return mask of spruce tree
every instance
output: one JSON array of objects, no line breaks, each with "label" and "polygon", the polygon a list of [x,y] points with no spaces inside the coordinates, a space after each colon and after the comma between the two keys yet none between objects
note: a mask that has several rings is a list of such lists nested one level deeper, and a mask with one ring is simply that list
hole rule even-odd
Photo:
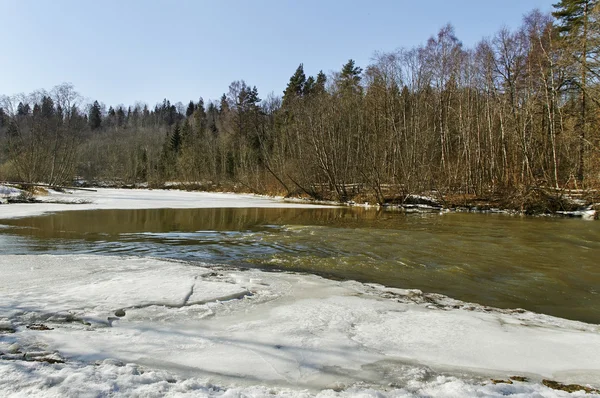
[{"label": "spruce tree", "polygon": [[186,117],[188,118],[194,113],[195,109],[195,105],[193,101],[190,101],[187,108],[186,113]]},{"label": "spruce tree", "polygon": [[317,77],[315,85],[315,86],[313,91],[316,93],[325,92],[325,86],[327,79],[326,75],[324,74],[322,70],[317,74]]},{"label": "spruce tree", "polygon": [[219,110],[215,104],[214,102],[210,102],[207,108],[206,115],[207,122],[207,126],[210,132],[214,134],[216,136],[218,133],[217,121],[219,116]]},{"label": "spruce tree", "polygon": [[42,99],[41,110],[41,115],[42,117],[47,119],[51,118],[54,114],[54,104],[53,100],[49,97],[45,95]]},{"label": "spruce tree", "polygon": [[121,106],[119,106],[116,111],[115,113],[117,126],[121,127],[125,124],[126,118],[125,111],[123,107]]},{"label": "spruce tree", "polygon": [[20,116],[25,116],[29,114],[30,110],[30,108],[29,104],[24,104],[21,102],[20,101],[17,107],[17,114]]},{"label": "spruce tree", "polygon": [[283,101],[284,106],[288,104],[298,97],[302,96],[304,92],[304,86],[306,81],[306,77],[303,68],[302,62],[298,67],[295,72],[291,77],[287,86],[284,92]]},{"label": "spruce tree", "polygon": [[189,143],[191,136],[192,131],[191,126],[188,120],[189,119],[184,119],[184,120],[179,130],[180,132],[180,143],[179,147],[180,149],[184,147]]},{"label": "spruce tree", "polygon": [[197,104],[193,113],[193,117],[195,125],[195,128],[198,134],[201,134],[204,130],[206,126],[206,113],[204,107],[204,102],[202,98],[200,98]]},{"label": "spruce tree", "polygon": [[100,104],[96,101],[95,100],[90,109],[88,119],[89,125],[92,130],[100,129],[102,121],[101,110]]},{"label": "spruce tree", "polygon": [[176,154],[178,153],[181,148],[182,141],[182,137],[179,124],[176,124],[170,139],[170,147],[172,151]]},{"label": "spruce tree", "polygon": [[313,76],[309,76],[306,81],[304,85],[303,91],[303,95],[306,96],[312,94],[313,91],[315,86],[316,82]]}]

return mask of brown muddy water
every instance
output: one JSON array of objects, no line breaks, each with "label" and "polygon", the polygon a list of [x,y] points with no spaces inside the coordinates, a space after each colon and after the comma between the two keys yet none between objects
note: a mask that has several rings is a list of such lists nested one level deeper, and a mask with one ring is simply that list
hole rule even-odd
[{"label": "brown muddy water", "polygon": [[600,222],[588,222],[576,219],[536,218],[502,215],[470,214],[407,214],[390,211],[349,208],[269,209],[221,209],[172,209],[69,211],[28,218],[0,220],[0,253],[78,253],[133,255],[177,259],[197,263],[219,264],[277,270],[289,270],[313,273],[337,279],[351,279],[444,294],[462,300],[502,308],[522,308],[565,318],[600,324]]}]

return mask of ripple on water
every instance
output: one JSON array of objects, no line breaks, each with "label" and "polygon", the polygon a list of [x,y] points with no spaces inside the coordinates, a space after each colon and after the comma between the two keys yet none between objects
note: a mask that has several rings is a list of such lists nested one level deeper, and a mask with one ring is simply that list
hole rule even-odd
[{"label": "ripple on water", "polygon": [[352,279],[404,288],[414,288],[501,308],[519,307],[568,318],[600,323],[600,309],[596,305],[600,283],[600,223],[584,223],[578,220],[548,219],[473,214],[409,215],[361,209],[186,209],[75,211],[2,222],[7,225],[0,229],[0,242],[4,253],[84,253],[149,256],[248,267],[272,268],[315,273],[335,278]]}]

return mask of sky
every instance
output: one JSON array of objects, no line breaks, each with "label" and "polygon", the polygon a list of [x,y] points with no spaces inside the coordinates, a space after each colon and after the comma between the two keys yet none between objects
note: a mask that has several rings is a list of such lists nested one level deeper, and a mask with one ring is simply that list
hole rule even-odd
[{"label": "sky", "polygon": [[339,70],[350,58],[363,68],[369,64],[375,51],[389,51],[421,45],[447,23],[451,23],[464,46],[471,47],[484,37],[490,37],[502,27],[517,28],[521,23],[523,15],[536,8],[549,13],[557,0],[376,0],[369,1],[343,0],[210,0],[106,0],[94,2],[86,0],[0,0],[0,96],[51,88],[67,81],[89,101],[97,100],[108,105],[131,105],[138,101],[153,105],[167,97],[172,103],[218,99],[232,81],[241,80],[258,88],[261,99],[271,92],[280,95],[299,64],[303,62],[306,75],[316,75],[321,69],[326,73]]}]

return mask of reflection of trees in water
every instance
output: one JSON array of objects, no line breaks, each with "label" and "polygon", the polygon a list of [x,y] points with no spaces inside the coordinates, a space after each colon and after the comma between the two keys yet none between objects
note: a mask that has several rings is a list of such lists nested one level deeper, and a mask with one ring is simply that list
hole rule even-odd
[{"label": "reflection of trees in water", "polygon": [[380,221],[383,227],[390,218],[405,217],[399,213],[394,214],[378,210],[358,208],[211,208],[209,209],[155,209],[121,210],[69,211],[42,216],[2,221],[8,225],[17,226],[26,228],[12,231],[21,234],[49,237],[90,233],[111,234],[149,232],[166,232],[175,231],[188,232],[202,230],[227,231],[260,230],[276,225],[330,225],[340,227],[348,227],[373,226],[373,222]]}]

